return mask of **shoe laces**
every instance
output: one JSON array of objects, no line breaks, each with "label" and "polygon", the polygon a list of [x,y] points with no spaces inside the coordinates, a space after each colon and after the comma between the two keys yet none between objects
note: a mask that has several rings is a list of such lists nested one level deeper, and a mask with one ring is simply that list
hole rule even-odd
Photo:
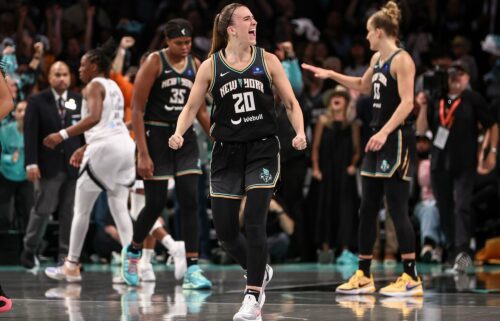
[{"label": "shoe laces", "polygon": [[137,272],[138,265],[139,259],[129,258],[128,261],[128,272],[132,274],[136,274]]}]

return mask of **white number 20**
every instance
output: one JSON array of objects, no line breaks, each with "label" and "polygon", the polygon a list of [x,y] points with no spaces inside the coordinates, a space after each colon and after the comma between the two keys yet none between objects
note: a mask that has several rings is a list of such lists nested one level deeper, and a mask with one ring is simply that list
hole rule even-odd
[{"label": "white number 20", "polygon": [[241,113],[253,111],[255,110],[255,103],[254,99],[253,92],[243,92],[245,93],[241,93],[233,94],[232,97],[237,100],[236,101],[234,105],[235,109],[235,113]]}]

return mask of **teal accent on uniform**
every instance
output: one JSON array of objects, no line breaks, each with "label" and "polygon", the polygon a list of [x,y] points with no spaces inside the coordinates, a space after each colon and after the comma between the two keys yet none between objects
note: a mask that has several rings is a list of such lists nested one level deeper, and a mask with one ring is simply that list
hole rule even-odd
[{"label": "teal accent on uniform", "polygon": [[[18,182],[26,180],[25,161],[24,142],[23,133],[18,130],[18,123],[15,121],[0,127],[0,142],[2,149],[0,164],[0,173],[9,180]],[[14,161],[14,155],[17,151],[18,157],[16,161]]]}]

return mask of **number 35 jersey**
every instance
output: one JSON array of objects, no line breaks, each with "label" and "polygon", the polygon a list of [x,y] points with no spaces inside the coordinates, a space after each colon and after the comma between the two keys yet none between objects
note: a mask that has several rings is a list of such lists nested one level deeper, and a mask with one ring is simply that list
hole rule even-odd
[{"label": "number 35 jersey", "polygon": [[168,61],[165,49],[158,51],[161,61],[162,67],[161,72],[153,83],[145,109],[144,120],[151,122],[174,123],[176,122],[188,98],[195,79],[196,69],[192,55],[187,56],[184,70],[179,72],[172,67]]},{"label": "number 35 jersey", "polygon": [[211,134],[217,141],[238,142],[247,142],[275,135],[277,129],[276,114],[271,81],[264,63],[264,49],[252,46],[252,58],[248,66],[241,70],[237,70],[229,66],[223,55],[222,50],[213,54],[213,78],[209,92],[213,98],[213,103],[211,119]]}]

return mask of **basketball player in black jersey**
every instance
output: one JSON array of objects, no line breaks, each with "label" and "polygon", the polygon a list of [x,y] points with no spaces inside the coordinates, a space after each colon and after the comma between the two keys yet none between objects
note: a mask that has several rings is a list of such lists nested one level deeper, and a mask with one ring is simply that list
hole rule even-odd
[{"label": "basketball player in black jersey", "polygon": [[[4,66],[0,64],[0,120],[7,116],[14,106],[14,103],[7,84],[5,78],[4,70]],[[2,287],[0,285],[0,313],[9,311],[12,307],[12,301],[3,291]]]},{"label": "basketball player in black jersey", "polygon": [[[173,19],[168,22],[165,28],[165,36],[168,47],[153,53],[148,57],[139,70],[134,86],[132,122],[138,149],[138,173],[144,179],[145,205],[134,225],[133,243],[127,249],[122,267],[122,276],[129,285],[138,285],[137,261],[141,254],[142,244],[166,204],[168,179],[175,179],[177,196],[182,214],[182,232],[186,247],[187,272],[184,277],[183,289],[211,289],[211,283],[203,274],[197,263],[198,254],[197,183],[201,172],[198,148],[195,131],[191,126],[185,135],[186,145],[176,152],[168,147],[167,140],[175,132],[176,122],[184,106],[192,88],[197,70],[200,62],[190,55],[192,39],[192,25],[185,19]],[[208,132],[209,122],[205,105],[197,117]]]},{"label": "basketball player in black jersey", "polygon": [[[247,285],[242,307],[232,320],[261,320],[261,309],[265,299],[264,289],[272,276],[272,269],[266,265],[267,254],[266,239],[266,216],[275,185],[280,173],[279,164],[279,143],[276,135],[276,114],[271,83],[275,86],[281,97],[292,125],[297,135],[291,142],[294,148],[302,150],[306,147],[302,112],[280,62],[277,57],[255,46],[257,22],[248,8],[240,4],[233,3],[224,7],[216,17],[213,26],[212,48],[208,59],[202,63],[187,103],[179,117],[175,133],[169,140],[170,147],[181,150],[186,143],[186,132],[191,125],[205,94],[209,91],[214,101],[211,119],[211,134],[215,141],[212,157],[210,183],[210,194],[212,198],[212,209],[217,236],[225,248],[247,272]],[[238,213],[241,200],[246,193],[247,199],[244,214],[245,218],[246,238],[239,232]]]},{"label": "basketball player in black jersey", "polygon": [[373,118],[370,126],[373,133],[365,148],[366,154],[363,160],[361,171],[362,179],[362,202],[360,212],[359,243],[359,269],[351,279],[337,288],[336,292],[346,294],[372,293],[376,290],[370,272],[370,267],[376,234],[375,226],[381,201],[384,195],[397,232],[405,272],[397,281],[381,289],[379,293],[390,296],[423,295],[422,283],[416,274],[415,257],[415,238],[414,231],[409,219],[408,203],[409,197],[409,181],[415,170],[416,143],[409,115],[413,109],[415,66],[411,56],[397,46],[399,23],[401,16],[400,11],[396,3],[389,1],[386,5],[369,18],[367,24],[367,37],[371,49],[376,51],[371,60],[370,66],[362,77],[350,77],[331,71],[303,64],[303,68],[312,72],[319,78],[330,78],[349,88],[371,94],[373,102],[372,110]]}]

